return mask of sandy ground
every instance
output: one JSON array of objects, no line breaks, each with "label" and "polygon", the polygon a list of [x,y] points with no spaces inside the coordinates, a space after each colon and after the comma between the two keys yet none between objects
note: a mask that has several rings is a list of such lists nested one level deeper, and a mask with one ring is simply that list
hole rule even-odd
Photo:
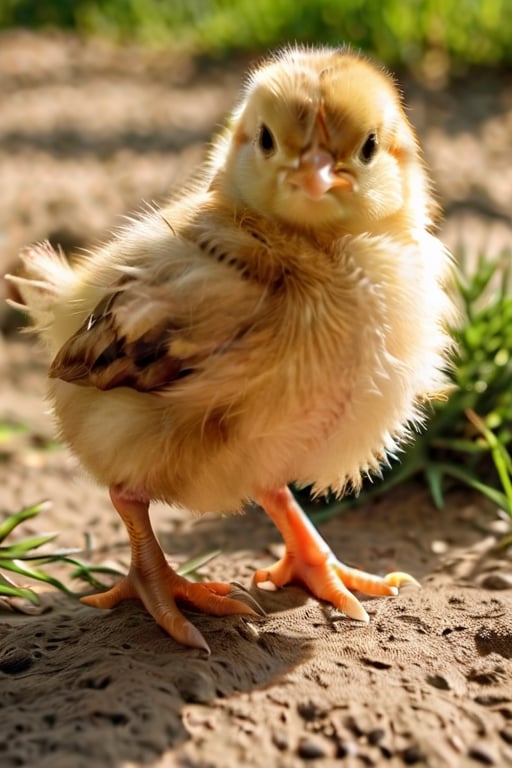
[{"label": "sandy ground", "polygon": [[[320,528],[336,552],[351,562],[379,573],[404,568],[419,577],[423,589],[405,588],[397,598],[365,600],[372,621],[368,627],[352,622],[293,587],[272,594],[251,590],[268,614],[258,619],[192,616],[213,650],[211,656],[177,646],[134,602],[104,614],[54,592],[42,595],[45,612],[36,617],[0,610],[0,765],[45,768],[160,766],[231,768],[238,766],[428,766],[432,768],[512,765],[512,567],[511,554],[498,545],[508,525],[480,498],[454,488],[440,513],[419,483],[330,520]],[[47,236],[68,250],[95,242],[144,200],[157,200],[187,176],[203,155],[205,144],[232,101],[245,61],[212,65],[74,40],[21,34],[0,37],[0,272],[13,267],[19,247]],[[440,91],[407,81],[403,84],[447,213],[443,236],[453,247],[463,242],[471,255],[512,246],[510,203],[512,199],[512,73],[495,74],[476,73]],[[95,487],[63,448],[48,448],[53,428],[44,410],[45,360],[30,340],[15,331],[19,318],[2,307],[0,346],[0,416],[28,425],[28,431],[0,447],[1,510],[8,512],[46,497],[53,507],[23,528],[25,533],[58,530],[60,546],[82,546],[86,533],[96,562],[127,563],[126,537],[102,490]],[[152,519],[170,559],[177,562],[218,547],[223,553],[204,570],[209,577],[235,581],[250,589],[252,571],[274,560],[280,538],[262,512],[254,508],[241,518],[195,520],[158,504]]]}]

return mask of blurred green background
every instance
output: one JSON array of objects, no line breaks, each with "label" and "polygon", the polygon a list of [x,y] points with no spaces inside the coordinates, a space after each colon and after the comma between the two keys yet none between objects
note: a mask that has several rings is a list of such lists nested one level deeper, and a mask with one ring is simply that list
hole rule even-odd
[{"label": "blurred green background", "polygon": [[257,51],[291,41],[337,43],[348,41],[395,67],[459,69],[471,64],[491,66],[509,64],[512,60],[512,18],[510,0],[164,0],[3,0],[0,4],[0,27],[59,28],[151,45],[177,46],[198,53],[216,55],[243,50]]}]

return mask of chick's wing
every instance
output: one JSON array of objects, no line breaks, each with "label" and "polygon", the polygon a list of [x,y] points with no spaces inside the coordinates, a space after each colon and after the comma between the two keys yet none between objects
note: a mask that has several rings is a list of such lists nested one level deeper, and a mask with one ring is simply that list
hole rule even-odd
[{"label": "chick's wing", "polygon": [[211,357],[225,353],[242,340],[248,329],[242,318],[236,319],[236,312],[225,312],[220,316],[212,307],[210,324],[205,317],[204,300],[195,312],[192,306],[187,314],[183,307],[183,297],[173,297],[173,292],[159,286],[142,284],[138,281],[132,286],[123,287],[107,295],[100,301],[81,326],[62,347],[51,364],[49,376],[77,384],[93,386],[105,391],[116,387],[129,387],[141,392],[158,392],[169,388],[175,382],[204,367]]}]

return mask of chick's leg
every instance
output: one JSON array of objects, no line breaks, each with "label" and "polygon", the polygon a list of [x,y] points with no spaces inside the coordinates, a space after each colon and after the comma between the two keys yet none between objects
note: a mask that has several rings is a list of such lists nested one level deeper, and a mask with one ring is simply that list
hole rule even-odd
[{"label": "chick's leg", "polygon": [[169,565],[151,527],[149,516],[149,502],[134,499],[116,487],[111,487],[110,493],[113,504],[126,526],[129,535],[131,548],[131,563],[129,573],[106,592],[81,598],[83,603],[97,608],[111,608],[127,598],[139,598],[148,611],[163,628],[176,640],[186,645],[209,651],[208,645],[199,630],[185,618],[176,605],[176,600],[183,600],[200,610],[213,615],[246,614],[255,612],[244,603],[227,597],[231,585],[217,582],[193,583],[176,573]]},{"label": "chick's leg", "polygon": [[284,556],[270,568],[257,571],[254,577],[256,583],[270,582],[279,587],[291,582],[299,582],[306,586],[315,597],[332,603],[351,618],[367,622],[369,618],[361,604],[349,590],[358,590],[369,595],[396,595],[401,584],[408,582],[418,583],[413,577],[401,572],[390,573],[383,577],[376,576],[347,566],[338,560],[297,503],[287,487],[262,493],[257,500],[273,521],[283,536],[286,548]]}]

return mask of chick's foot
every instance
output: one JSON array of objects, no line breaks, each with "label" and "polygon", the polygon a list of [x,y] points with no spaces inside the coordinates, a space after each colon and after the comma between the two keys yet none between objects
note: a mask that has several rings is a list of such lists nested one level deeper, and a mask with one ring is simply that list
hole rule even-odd
[{"label": "chick's foot", "polygon": [[177,609],[176,601],[182,601],[203,612],[218,616],[237,614],[254,614],[253,610],[246,604],[227,596],[232,589],[231,585],[219,582],[193,583],[176,573],[169,565],[151,527],[148,510],[150,504],[146,501],[135,500],[125,495],[119,488],[113,487],[110,491],[112,502],[126,525],[130,539],[131,549],[131,566],[128,574],[107,591],[82,598],[82,603],[99,608],[112,608],[125,599],[136,598],[141,600],[147,610],[167,633],[180,643],[211,652],[201,632]]},{"label": "chick's foot", "polygon": [[283,536],[286,548],[284,556],[271,567],[257,571],[254,576],[256,584],[263,586],[266,581],[280,587],[292,582],[302,583],[317,598],[329,602],[350,617],[362,621],[369,622],[369,616],[361,604],[349,590],[357,590],[369,595],[397,595],[399,586],[405,583],[419,584],[411,575],[401,572],[394,572],[381,577],[347,566],[338,560],[297,503],[288,488],[285,487],[274,491],[268,491],[260,494],[257,500],[273,521]]}]

